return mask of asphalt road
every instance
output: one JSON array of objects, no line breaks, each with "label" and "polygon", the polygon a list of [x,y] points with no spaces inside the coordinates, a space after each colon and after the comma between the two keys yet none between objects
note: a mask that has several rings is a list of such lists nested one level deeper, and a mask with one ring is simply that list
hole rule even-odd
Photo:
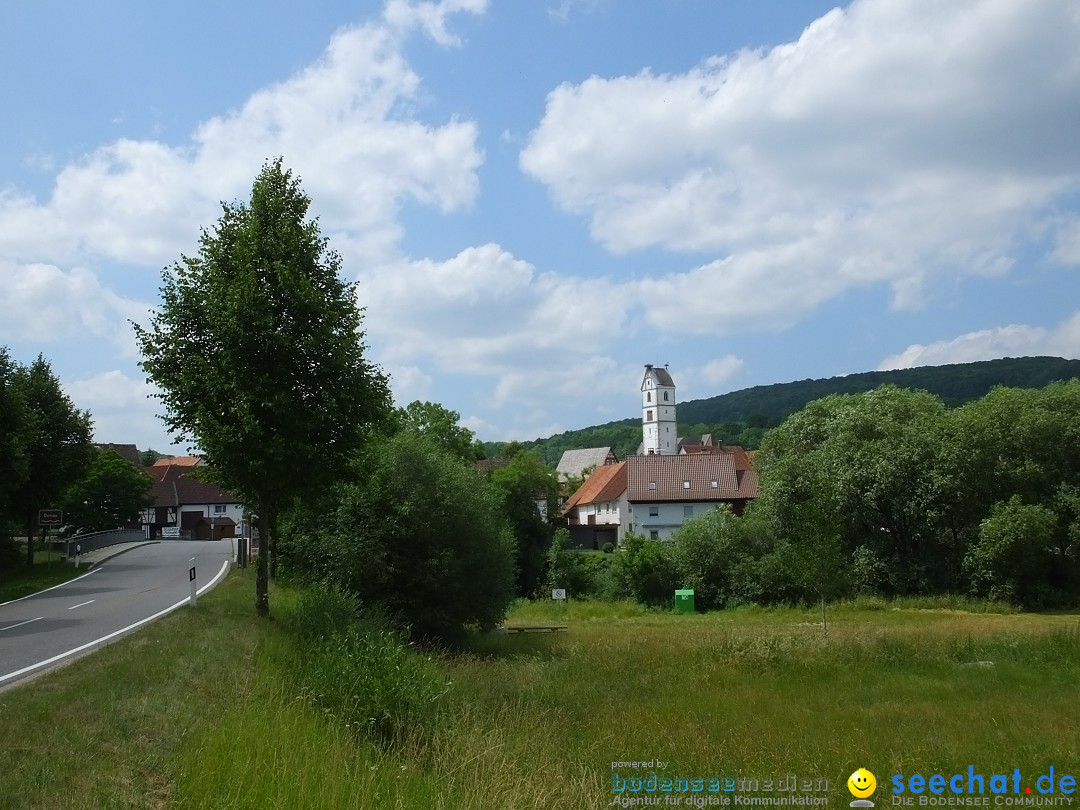
[{"label": "asphalt road", "polygon": [[196,584],[199,589],[211,588],[224,575],[232,558],[230,540],[210,542],[169,541],[138,547],[101,564],[87,574],[56,587],[0,606],[0,689],[67,662],[142,626],[185,604],[190,595],[189,568],[196,566]]}]

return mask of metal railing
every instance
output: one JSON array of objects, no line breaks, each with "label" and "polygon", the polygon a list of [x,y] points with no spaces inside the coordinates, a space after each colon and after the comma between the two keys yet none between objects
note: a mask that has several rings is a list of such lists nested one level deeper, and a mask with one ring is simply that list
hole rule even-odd
[{"label": "metal railing", "polygon": [[65,556],[70,559],[75,556],[77,546],[82,554],[95,550],[120,543],[146,541],[145,531],[141,530],[133,530],[115,529],[73,536],[65,540]]}]

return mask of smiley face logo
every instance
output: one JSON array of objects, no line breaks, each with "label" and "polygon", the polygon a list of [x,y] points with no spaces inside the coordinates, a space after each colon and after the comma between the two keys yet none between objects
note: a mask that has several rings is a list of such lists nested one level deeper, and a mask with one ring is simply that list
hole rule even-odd
[{"label": "smiley face logo", "polygon": [[852,773],[847,782],[848,789],[853,796],[858,799],[864,799],[870,796],[876,790],[876,778],[871,772],[864,768],[860,768]]}]

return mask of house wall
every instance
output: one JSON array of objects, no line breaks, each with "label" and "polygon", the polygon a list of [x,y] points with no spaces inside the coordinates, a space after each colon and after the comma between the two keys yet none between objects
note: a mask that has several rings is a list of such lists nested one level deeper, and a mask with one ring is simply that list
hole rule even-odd
[{"label": "house wall", "polygon": [[[717,506],[717,502],[704,501],[706,502],[637,502],[630,505],[630,531],[652,538],[652,533],[656,531],[656,539],[670,540],[674,531],[680,527],[684,521],[704,514]],[[657,513],[655,516],[650,513],[654,508]],[[691,514],[686,514],[689,508]]]},{"label": "house wall", "polygon": [[[208,518],[231,518],[236,525],[236,534],[241,534],[244,509],[242,504],[224,504],[224,512],[215,512],[215,504],[186,504],[178,508],[168,507],[169,513],[174,515],[174,519],[169,525],[179,526],[182,513],[194,512],[199,513]],[[142,522],[149,538],[161,528],[161,524],[156,523],[156,508],[151,508],[143,511]]]}]

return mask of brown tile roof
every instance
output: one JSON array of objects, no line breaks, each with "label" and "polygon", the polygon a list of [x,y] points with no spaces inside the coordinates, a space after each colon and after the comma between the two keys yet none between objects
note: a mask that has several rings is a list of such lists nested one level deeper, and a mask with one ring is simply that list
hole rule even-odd
[{"label": "brown tile roof", "polygon": [[488,474],[497,469],[503,468],[509,465],[509,460],[505,459],[481,459],[476,462],[477,469],[484,474]]},{"label": "brown tile roof", "polygon": [[562,510],[564,514],[569,512],[573,507],[598,502],[616,501],[626,489],[627,485],[626,462],[619,462],[615,464],[599,467],[589,476],[583,484],[565,503]]},{"label": "brown tile roof", "polygon": [[734,500],[757,496],[757,476],[753,470],[738,470],[736,463],[737,455],[733,453],[709,454],[686,455],[647,455],[628,458],[628,500],[633,502],[692,501],[711,501]]},{"label": "brown tile roof", "polygon": [[169,458],[160,458],[155,461],[153,466],[180,466],[193,467],[201,464],[201,457],[197,456],[177,456]]},{"label": "brown tile roof", "polygon": [[191,477],[192,467],[170,465],[147,468],[147,472],[155,479],[151,491],[157,507],[179,507],[196,504],[220,504],[241,503],[240,498],[219,488],[214,484]]}]

